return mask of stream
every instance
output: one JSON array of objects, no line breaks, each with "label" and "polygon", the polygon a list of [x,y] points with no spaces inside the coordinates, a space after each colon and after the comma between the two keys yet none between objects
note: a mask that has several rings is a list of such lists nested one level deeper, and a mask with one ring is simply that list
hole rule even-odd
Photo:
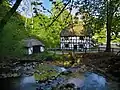
[{"label": "stream", "polygon": [[[89,72],[81,73],[81,74],[77,72],[75,72],[72,68],[71,71],[73,72],[69,73],[68,74],[68,70],[63,67],[56,67],[58,66],[54,67],[59,73],[65,72],[62,74],[64,75],[59,76],[55,79],[52,79],[45,82],[38,82],[38,80],[37,80],[35,75],[29,75],[25,76],[25,75],[18,77],[5,78],[0,79],[0,90],[118,90],[120,89],[118,88],[116,83],[107,82],[105,78],[104,77],[99,75],[95,73]],[[69,87],[71,88],[75,88],[73,89],[69,89]],[[54,66],[50,66],[52,67]],[[54,86],[54,89],[53,88]]]}]

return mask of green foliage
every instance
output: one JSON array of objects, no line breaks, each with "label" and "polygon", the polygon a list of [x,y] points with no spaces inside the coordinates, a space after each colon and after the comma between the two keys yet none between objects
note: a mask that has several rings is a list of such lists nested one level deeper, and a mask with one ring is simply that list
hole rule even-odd
[{"label": "green foliage", "polygon": [[[119,35],[118,34],[120,31],[119,26],[120,20],[119,16],[120,18],[119,9],[120,5],[120,1],[118,0],[95,0],[97,1],[93,0],[85,0],[77,1],[79,0],[75,1],[74,0],[74,4],[77,6],[78,10],[76,14],[76,15],[80,14],[82,15],[82,19],[84,22],[84,26],[87,31],[88,31],[89,35],[91,35],[97,38],[98,40],[98,42],[100,42],[104,43],[105,41],[105,37],[107,37],[107,39],[110,39],[112,40],[108,40],[107,43],[110,44],[110,41],[115,42],[119,41],[118,39]],[[110,35],[111,33],[111,36],[112,34],[111,39],[109,33]],[[108,32],[107,34],[105,33]],[[103,32],[103,36],[102,34]],[[101,37],[101,41],[100,39]]]},{"label": "green foliage", "polygon": [[[26,30],[25,32],[24,23],[24,18],[21,18],[23,17],[18,14],[16,12],[10,19],[5,26],[4,29],[0,34],[0,55],[3,56],[10,55],[15,56],[19,56],[23,55],[24,50],[23,48],[23,44],[22,46],[21,40],[28,36],[28,32]],[[0,19],[4,18],[2,17],[7,13],[3,11],[8,11],[9,7],[5,4],[4,6],[4,4],[0,6],[0,14],[1,12],[0,17]]]},{"label": "green foliage", "polygon": [[36,73],[34,75],[35,79],[38,80],[44,81],[49,79],[53,79],[51,78],[56,77],[59,73],[55,68],[51,66],[46,64],[47,65],[43,64],[39,64],[38,68],[37,66],[36,69]]},{"label": "green foliage", "polygon": [[[19,42],[27,36],[27,34],[24,28],[18,25],[20,24],[16,23],[15,19],[14,22],[10,22],[12,21],[11,19],[9,23],[8,21],[8,23],[5,27],[3,32],[2,33],[1,39],[0,42],[1,40],[0,49],[0,53],[4,55],[9,55],[13,54],[14,55],[18,54],[18,55],[23,52],[21,50],[22,47],[23,49],[22,45],[23,44]],[[20,50],[20,52],[16,52],[19,51]]]},{"label": "green foliage", "polygon": [[[49,51],[45,50],[44,52],[40,53],[33,54],[28,56],[25,56],[25,58],[38,60],[43,61],[54,61],[61,60],[59,61],[63,60],[63,59],[62,55],[59,55]],[[24,52],[24,51],[23,50],[23,52]]]},{"label": "green foliage", "polygon": [[[70,18],[66,17],[69,14],[67,10],[65,10],[57,20],[49,28],[49,25],[52,21],[55,18],[52,16],[48,16],[50,17],[43,15],[45,14],[35,14],[37,15],[32,18],[26,20],[28,20],[26,24],[28,24],[27,25],[26,29],[24,26],[25,22],[25,18],[24,18],[17,13],[14,14],[7,23],[4,28],[3,32],[0,33],[0,50],[1,48],[0,53],[2,55],[22,55],[22,54],[24,51],[23,46],[21,42],[21,40],[25,38],[30,36],[31,37],[36,37],[44,43],[46,47],[55,47],[59,46],[60,35],[60,31],[69,24],[65,22],[69,22],[71,21]],[[4,2],[0,7],[0,19],[4,18],[2,17],[8,12],[6,11],[10,10],[9,4],[6,2]],[[58,10],[54,7],[53,9],[53,13],[55,17],[58,13],[59,12],[55,13],[54,11]],[[62,10],[63,4],[61,4],[57,7],[60,7]],[[47,57],[45,53],[42,58],[46,56]],[[32,24],[32,20],[33,18],[33,22]],[[5,10],[6,12],[4,12]],[[33,29],[32,27],[33,25]]]},{"label": "green foliage", "polygon": [[[54,19],[58,14],[63,7],[64,6],[62,3],[56,6],[58,7],[57,9],[54,4],[53,7],[51,11],[54,14],[50,16],[49,17],[44,15],[45,14],[35,14],[37,15],[33,17],[33,23],[31,23],[32,21],[32,19],[30,19],[29,18],[27,27],[30,31],[30,35],[32,36],[36,36],[41,40],[42,40],[46,47],[59,47],[60,41],[60,34],[61,30],[65,28],[67,26],[68,26],[71,21],[71,19],[69,13],[67,10],[64,11],[51,26],[49,26]],[[33,25],[33,28],[31,28],[31,25]],[[56,4],[60,2],[59,1],[57,2],[56,3]],[[58,10],[59,7],[60,10]],[[69,17],[66,16],[68,16],[69,14]]]},{"label": "green foliage", "polygon": [[[98,41],[98,43],[104,43],[106,40],[106,29],[107,16],[106,12],[107,12],[106,4],[107,4],[105,0],[99,1],[101,0],[96,0],[94,3],[94,0],[84,0],[78,1],[80,0],[75,0],[72,6],[72,3],[68,5],[67,9],[69,9],[69,11],[67,10],[65,9],[60,15],[54,22],[53,21],[56,17],[61,11],[62,9],[65,5],[65,3],[62,3],[61,0],[56,0],[55,2],[51,2],[53,3],[51,11],[52,14],[49,16],[44,15],[39,12],[38,8],[36,9],[37,11],[34,17],[27,19],[27,25],[26,30],[24,26],[25,18],[16,13],[12,16],[2,32],[0,34],[0,54],[3,55],[22,55],[22,54],[24,51],[22,43],[20,41],[25,38],[30,36],[31,37],[36,37],[40,40],[45,44],[45,47],[59,47],[60,41],[60,33],[62,29],[63,29],[72,23],[72,19],[74,18],[75,22],[80,24],[82,22],[79,22],[77,16],[78,14],[82,15],[82,19],[84,23],[84,24],[81,28],[84,26],[84,28],[87,32],[87,34],[92,36],[94,39]],[[114,13],[112,18],[111,31],[112,35],[111,36],[112,42],[118,42],[120,41],[119,37],[120,37],[119,31],[120,33],[120,16],[118,8],[120,5],[120,4],[119,0],[111,0],[111,2],[108,2],[109,7],[111,5],[115,7],[110,7],[108,11],[110,11]],[[3,18],[7,11],[11,10],[10,9],[8,2],[7,3],[6,0],[0,6],[0,20]],[[46,57],[52,57],[50,54],[45,52],[46,53],[41,53],[40,57],[39,54],[37,57],[39,57],[42,59],[44,59]],[[74,17],[68,12],[72,9],[72,7],[79,9],[78,10]],[[59,58],[59,56],[54,56],[54,57]],[[50,25],[52,22],[54,23],[51,25]],[[79,28],[80,27],[76,28],[79,29]],[[33,29],[32,27],[33,25]]]},{"label": "green foliage", "polygon": [[98,42],[96,43],[105,43],[106,41],[106,32],[105,27],[104,29],[98,32],[96,32],[92,38],[96,41]]}]

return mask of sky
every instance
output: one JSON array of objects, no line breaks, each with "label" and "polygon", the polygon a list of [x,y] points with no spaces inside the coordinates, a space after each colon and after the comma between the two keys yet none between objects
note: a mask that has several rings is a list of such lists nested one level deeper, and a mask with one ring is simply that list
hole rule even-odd
[{"label": "sky", "polygon": [[51,7],[51,2],[50,4],[49,0],[43,0],[43,6],[44,4],[45,8],[50,9]]},{"label": "sky", "polygon": [[[34,0],[22,0],[21,4],[20,5],[17,10],[20,14],[24,16],[29,18],[32,17],[32,11],[33,11],[31,7],[31,1],[36,1]],[[52,5],[50,1],[48,0],[39,0],[44,4],[42,4],[46,9],[50,10]],[[44,13],[44,14],[49,16],[51,14],[47,11],[42,12]],[[72,11],[72,15],[75,15],[75,12],[78,10],[73,9]],[[12,6],[14,4],[16,0],[12,0]],[[39,5],[38,8],[42,9]]]},{"label": "sky", "polygon": [[[31,1],[34,1],[32,0],[22,0],[21,4],[20,5],[17,10],[20,14],[27,17],[31,17],[32,16],[32,12],[33,10],[31,8]],[[45,8],[50,10],[51,9],[51,5],[52,5],[50,1],[48,0],[39,0],[44,4],[42,4]],[[11,3],[13,6],[16,0],[12,0]],[[47,15],[49,15],[49,13],[47,12],[43,12]],[[40,6],[37,7],[40,8]]]}]

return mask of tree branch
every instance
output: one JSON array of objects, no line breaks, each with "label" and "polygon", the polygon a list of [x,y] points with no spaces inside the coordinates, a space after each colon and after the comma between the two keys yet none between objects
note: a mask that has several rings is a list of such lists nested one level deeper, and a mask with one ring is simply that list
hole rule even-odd
[{"label": "tree branch", "polygon": [[53,19],[53,21],[47,26],[50,27],[52,25],[61,14],[69,3],[72,1],[70,0],[69,0],[67,4],[65,4],[65,5],[58,15]]},{"label": "tree branch", "polygon": [[120,5],[120,1],[118,0],[119,1],[114,10],[113,13],[114,14],[117,10]]},{"label": "tree branch", "polygon": [[4,27],[9,20],[10,18],[14,13],[20,4],[22,0],[17,0],[13,7],[10,9],[10,12],[9,10],[0,22],[0,33]]}]

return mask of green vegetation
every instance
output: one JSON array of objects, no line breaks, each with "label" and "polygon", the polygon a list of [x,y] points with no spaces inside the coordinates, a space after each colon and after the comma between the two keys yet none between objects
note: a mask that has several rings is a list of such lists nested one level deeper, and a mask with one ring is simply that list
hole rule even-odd
[{"label": "green vegetation", "polygon": [[[97,1],[91,0],[82,0],[80,1],[76,1],[77,5],[79,5],[79,8],[78,13],[82,13],[83,17],[83,22],[84,20],[85,25],[84,25],[87,30],[88,30],[89,34],[91,34],[91,36],[94,36],[95,33],[99,33],[98,34],[103,30],[105,29],[106,35],[105,33],[106,41],[106,51],[109,52],[110,52],[111,48],[111,44],[110,46],[111,40],[115,39],[116,36],[120,36],[118,34],[118,32],[120,32],[119,28],[118,23],[120,20],[119,9],[120,5],[120,1],[118,0],[101,0],[103,1],[95,0]],[[104,39],[103,35],[102,38]],[[114,34],[114,35],[111,34],[115,33]],[[99,37],[101,35],[100,33]],[[104,42],[104,40],[101,41]]]},{"label": "green vegetation", "polygon": [[[53,47],[51,48],[59,47],[60,41],[60,34],[61,30],[65,28],[71,21],[71,16],[70,18],[71,14],[70,16],[69,13],[67,10],[63,11],[63,12],[51,26],[49,26],[54,19],[57,14],[61,12],[59,11],[63,8],[63,4],[61,4],[57,7],[59,7],[59,9],[54,6],[56,5],[53,5],[51,13],[52,11],[53,15],[49,16],[50,17],[43,15],[45,14],[38,14],[34,17],[33,18],[33,28],[30,29],[32,29],[30,34],[33,36],[37,36],[39,39],[43,41],[47,48],[48,47]],[[29,21],[28,25],[30,25],[30,24],[32,20],[30,18]],[[56,4],[59,3],[58,1]],[[66,16],[68,16],[69,14],[69,17]]]},{"label": "green vegetation", "polygon": [[[59,72],[53,67],[49,65],[39,64],[39,65],[36,69],[36,74],[35,72],[34,76],[36,80],[44,81],[50,79],[54,78],[52,77],[57,77],[58,74],[59,76]],[[37,74],[37,72],[38,72],[38,73]]]},{"label": "green vegetation", "polygon": [[[85,0],[80,1],[82,2],[76,1],[73,2],[77,8],[79,8],[77,13],[73,17],[70,12],[71,12],[73,5],[70,3],[67,8],[69,11],[65,9],[64,10],[63,9],[66,4],[65,3],[61,3],[60,4],[61,0],[57,0],[56,2],[53,2],[51,11],[50,11],[52,14],[48,16],[39,12],[38,11],[36,7],[33,9],[35,10],[34,15],[32,18],[27,18],[27,24],[25,20],[26,18],[20,15],[16,12],[11,12],[12,16],[7,15],[10,17],[10,19],[9,17],[5,24],[6,25],[0,26],[0,28],[4,26],[3,30],[1,30],[0,35],[0,54],[1,56],[10,55],[20,56],[23,55],[24,50],[22,45],[21,40],[29,37],[33,37],[38,39],[42,41],[48,49],[49,48],[54,48],[59,47],[60,43],[60,34],[61,30],[72,25],[73,24],[72,20],[73,21],[75,26],[72,28],[75,29],[75,33],[79,35],[82,34],[84,34],[91,35],[93,39],[94,39],[99,43],[105,43],[107,37],[107,51],[110,48],[109,43],[112,42],[119,42],[120,40],[119,36],[120,37],[119,33],[120,27],[119,28],[120,17],[118,9],[120,3],[116,0],[112,0],[108,2],[104,1],[103,2],[99,1],[96,1],[96,3],[92,3],[92,1],[85,2]],[[0,5],[0,20],[2,21],[8,12],[10,12],[11,8],[7,1],[8,0],[4,0]],[[79,21],[77,16],[79,13],[82,17],[82,19],[83,20]],[[108,5],[108,7],[112,6],[116,6],[113,8],[106,8],[106,5]],[[110,17],[108,17],[107,16],[107,9],[112,12],[108,12]],[[109,22],[108,18],[110,19],[111,15],[112,17],[110,21]],[[100,6],[99,8],[95,7],[99,5]],[[62,9],[63,11],[61,14],[58,14],[61,12]],[[106,31],[108,32],[106,37]],[[35,3],[34,6],[37,6]],[[25,25],[25,23],[26,24],[26,28]],[[15,9],[18,7],[14,8]],[[20,0],[16,0],[18,1]],[[115,12],[114,10],[115,8]],[[110,35],[111,33],[111,37]]]},{"label": "green vegetation", "polygon": [[[25,32],[24,23],[24,18],[17,13],[14,13],[14,14],[7,23],[4,28],[4,29],[0,34],[0,54],[1,56],[12,55],[19,56],[17,55],[22,55],[23,51],[22,43],[20,43],[21,40],[28,36],[28,34],[26,30]],[[10,9],[6,3],[0,6],[0,19],[2,19],[2,18],[6,12]]]},{"label": "green vegetation", "polygon": [[[1,34],[0,43],[0,55],[3,56],[11,55],[18,56],[23,55],[24,49],[23,51],[23,46],[21,42],[21,40],[28,37],[32,37],[36,38],[40,40],[44,43],[46,47],[58,47],[59,45],[60,36],[60,31],[66,26],[67,26],[65,18],[64,17],[61,21],[61,18],[58,18],[50,28],[49,25],[52,21],[54,18],[53,16],[49,17],[44,15],[45,14],[39,14],[29,19],[28,17],[27,27],[25,29],[25,17],[21,16],[16,12],[15,12],[7,23],[4,27],[4,28],[0,34]],[[3,3],[0,7],[1,14],[0,15],[0,19],[2,19],[6,13],[10,10],[10,8],[7,2],[3,2]],[[64,11],[61,15],[60,17],[62,17],[64,15],[68,14],[68,11]],[[56,10],[54,6],[53,8],[53,13]],[[70,18],[65,17],[69,20],[67,21],[70,22]],[[31,23],[31,22],[33,18],[33,23]],[[54,13],[54,17],[56,14],[57,13]],[[33,25],[33,28],[30,27]],[[4,12],[5,11],[7,12]]]}]

